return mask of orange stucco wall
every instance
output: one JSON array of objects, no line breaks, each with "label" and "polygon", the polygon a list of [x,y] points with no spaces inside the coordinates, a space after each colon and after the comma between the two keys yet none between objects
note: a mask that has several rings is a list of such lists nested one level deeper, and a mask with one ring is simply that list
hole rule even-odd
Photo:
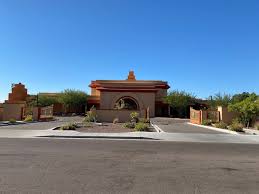
[{"label": "orange stucco wall", "polygon": [[3,119],[3,107],[0,107],[0,121],[4,120]]},{"label": "orange stucco wall", "polygon": [[6,121],[12,119],[18,120],[22,120],[22,111],[24,107],[25,109],[25,104],[21,103],[16,103],[18,104],[12,103],[13,104],[5,103],[3,105],[3,120]]},{"label": "orange stucco wall", "polygon": [[190,122],[196,124],[201,124],[201,111],[200,110],[196,110],[190,107]]},{"label": "orange stucco wall", "polygon": [[8,102],[10,103],[14,103],[20,101],[26,101],[27,95],[28,97],[27,90],[23,84],[19,83],[20,84],[16,84],[12,87],[12,91],[13,92],[9,93]]}]

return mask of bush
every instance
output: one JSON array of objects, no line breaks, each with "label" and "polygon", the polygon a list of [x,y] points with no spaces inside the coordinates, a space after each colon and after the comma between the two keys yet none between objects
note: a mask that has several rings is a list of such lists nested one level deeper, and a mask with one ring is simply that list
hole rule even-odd
[{"label": "bush", "polygon": [[216,128],[227,129],[228,125],[225,123],[221,121],[219,123],[215,123],[215,126]]},{"label": "bush", "polygon": [[118,118],[114,118],[113,120],[113,124],[117,124],[119,121],[119,119]]},{"label": "bush", "polygon": [[144,123],[148,123],[149,125],[150,121],[150,120],[146,118],[141,118],[140,117],[139,122]]},{"label": "bush", "polygon": [[78,125],[74,124],[69,124],[64,126],[63,126],[59,129],[64,130],[76,130],[77,127],[78,129]]},{"label": "bush", "polygon": [[26,122],[32,122],[33,120],[33,119],[32,115],[27,115],[24,120]]},{"label": "bush", "polygon": [[92,127],[93,127],[93,124],[90,122],[83,122],[83,127],[89,127],[87,128]]},{"label": "bush", "polygon": [[229,127],[230,130],[238,132],[243,132],[243,127],[244,127],[242,123],[240,123],[237,119],[233,119],[232,123]]},{"label": "bush", "polygon": [[86,116],[83,121],[84,122],[96,122],[97,121],[97,117],[96,112],[95,110],[92,110],[88,111]]},{"label": "bush", "polygon": [[16,120],[14,119],[9,119],[9,122],[12,123],[16,123]]},{"label": "bush", "polygon": [[125,128],[130,128],[131,129],[135,128],[135,124],[130,122],[126,122],[128,123],[124,123],[123,126]]},{"label": "bush", "polygon": [[134,130],[135,128],[135,131],[148,131],[149,127],[149,125],[145,123],[139,122],[140,123],[136,123]]},{"label": "bush", "polygon": [[202,125],[211,125],[212,124],[212,120],[203,120],[202,123]]},{"label": "bush", "polygon": [[133,121],[137,123],[139,120],[139,113],[137,112],[133,112],[130,114],[130,118],[131,117]]}]

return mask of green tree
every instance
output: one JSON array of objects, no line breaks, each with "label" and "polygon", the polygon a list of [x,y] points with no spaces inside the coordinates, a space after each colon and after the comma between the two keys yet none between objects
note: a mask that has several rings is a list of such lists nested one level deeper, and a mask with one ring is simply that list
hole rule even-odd
[{"label": "green tree", "polygon": [[39,95],[38,98],[38,106],[39,106],[43,107],[52,105],[59,102],[58,96],[51,96]]},{"label": "green tree", "polygon": [[214,109],[218,106],[220,106],[227,107],[232,100],[232,96],[228,94],[224,94],[219,93],[215,94],[216,95],[210,97],[209,99],[208,97],[208,103],[210,107],[210,108]]},{"label": "green tree", "polygon": [[229,111],[234,111],[238,113],[239,113],[239,117],[241,121],[245,126],[249,127],[250,125],[251,120],[254,119],[259,112],[259,99],[257,95],[253,93],[248,97],[241,101],[240,102],[232,103],[228,106]]},{"label": "green tree", "polygon": [[66,109],[66,110],[70,108],[81,108],[87,104],[87,99],[88,95],[84,92],[79,90],[67,89],[60,93],[59,97],[59,101],[63,104]]},{"label": "green tree", "polygon": [[[232,103],[235,103],[240,102],[244,100],[250,96],[251,94],[250,93],[246,92],[244,92],[242,93],[233,95],[232,99]],[[256,94],[254,93],[253,93],[252,94]]]},{"label": "green tree", "polygon": [[169,93],[165,99],[165,101],[169,104],[179,117],[187,117],[188,115],[189,107],[192,103],[196,102],[194,101],[196,100],[194,95],[190,93],[183,91],[174,90]]}]

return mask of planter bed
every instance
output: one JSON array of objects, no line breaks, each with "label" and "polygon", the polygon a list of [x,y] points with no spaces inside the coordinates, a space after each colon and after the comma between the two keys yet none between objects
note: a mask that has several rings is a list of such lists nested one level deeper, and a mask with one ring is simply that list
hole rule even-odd
[{"label": "planter bed", "polygon": [[[117,133],[130,132],[134,132],[134,129],[125,128],[123,127],[123,123],[119,123],[115,124],[111,123],[91,123],[91,126],[85,126],[81,124],[76,124],[79,126],[75,131],[83,132],[88,133]],[[150,131],[153,132],[155,131],[150,125]],[[59,128],[54,129],[56,130],[60,130],[60,126]]]},{"label": "planter bed", "polygon": [[122,125],[124,124],[119,123],[115,124],[111,123],[103,123],[102,125],[98,124],[92,124],[92,126],[86,127],[80,127],[76,129],[76,131],[83,132],[90,132],[94,133],[98,132],[103,133],[113,133],[128,132],[132,132],[133,130],[126,128],[125,129]]}]

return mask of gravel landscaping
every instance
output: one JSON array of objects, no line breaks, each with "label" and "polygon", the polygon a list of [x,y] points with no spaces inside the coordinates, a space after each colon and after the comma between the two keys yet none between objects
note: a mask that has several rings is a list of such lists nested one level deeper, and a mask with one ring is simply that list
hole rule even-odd
[{"label": "gravel landscaping", "polygon": [[129,132],[133,132],[133,130],[126,128],[124,128],[122,123],[112,124],[114,123],[102,123],[101,125],[95,124],[91,124],[91,126],[77,128],[76,131],[83,132],[91,132],[96,133],[94,132],[107,133],[112,133]]},{"label": "gravel landscaping", "polygon": [[[62,130],[67,131],[72,130],[80,132],[91,133],[116,133],[131,132],[135,132],[136,130],[132,128],[127,128],[123,126],[125,124],[123,123],[115,123],[117,124],[109,123],[83,123],[84,122],[75,124],[70,123],[69,125],[64,125],[53,130]],[[155,132],[155,130],[151,125],[146,132]]]}]

